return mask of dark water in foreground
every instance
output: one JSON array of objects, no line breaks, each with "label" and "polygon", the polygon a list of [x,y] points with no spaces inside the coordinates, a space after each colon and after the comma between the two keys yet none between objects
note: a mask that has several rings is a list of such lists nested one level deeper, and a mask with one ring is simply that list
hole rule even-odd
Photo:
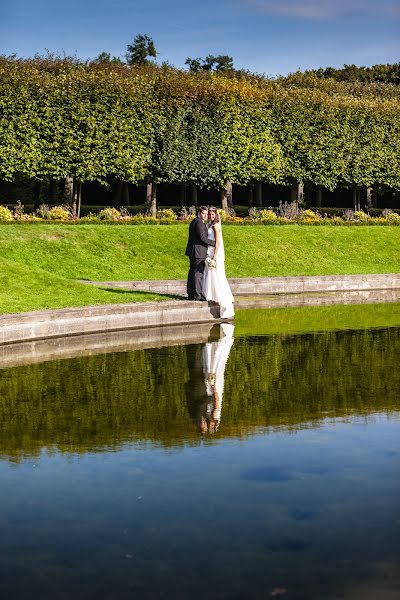
[{"label": "dark water in foreground", "polygon": [[254,323],[239,335],[230,326],[214,329],[208,344],[171,347],[77,358],[0,370],[0,597],[9,599],[254,598],[389,600],[400,598],[400,329],[396,327],[311,333],[258,335]]}]

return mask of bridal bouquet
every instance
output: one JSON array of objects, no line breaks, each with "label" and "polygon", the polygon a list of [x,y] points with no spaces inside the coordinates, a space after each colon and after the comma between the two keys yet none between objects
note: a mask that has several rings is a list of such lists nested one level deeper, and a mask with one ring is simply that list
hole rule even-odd
[{"label": "bridal bouquet", "polygon": [[216,268],[216,259],[211,257],[207,257],[205,260],[205,262],[207,266],[209,269]]}]

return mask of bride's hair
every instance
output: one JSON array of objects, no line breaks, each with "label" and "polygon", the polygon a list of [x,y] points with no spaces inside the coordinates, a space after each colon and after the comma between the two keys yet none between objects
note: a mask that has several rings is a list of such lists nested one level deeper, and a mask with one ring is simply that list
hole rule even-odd
[{"label": "bride's hair", "polygon": [[216,207],[212,206],[210,206],[208,210],[210,211],[214,211],[215,213],[215,217],[214,222],[216,223],[220,223],[220,216]]}]

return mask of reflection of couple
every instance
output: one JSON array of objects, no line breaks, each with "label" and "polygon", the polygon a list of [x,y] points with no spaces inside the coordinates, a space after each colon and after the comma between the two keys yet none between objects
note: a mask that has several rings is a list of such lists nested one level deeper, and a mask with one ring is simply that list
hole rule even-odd
[{"label": "reflection of couple", "polygon": [[218,430],[221,418],[221,412],[224,387],[224,374],[226,365],[232,345],[234,340],[233,336],[234,328],[233,324],[225,323],[221,325],[222,335],[221,339],[215,342],[210,342],[205,344],[202,351],[202,360],[207,399],[200,407],[199,428],[202,433],[214,433]]},{"label": "reflection of couple", "polygon": [[197,216],[191,223],[189,227],[189,236],[186,253],[190,261],[190,265],[187,282],[187,292],[189,300],[214,301],[220,305],[220,318],[231,318],[235,315],[233,305],[234,299],[225,274],[225,256],[220,217],[215,207],[200,207]]}]

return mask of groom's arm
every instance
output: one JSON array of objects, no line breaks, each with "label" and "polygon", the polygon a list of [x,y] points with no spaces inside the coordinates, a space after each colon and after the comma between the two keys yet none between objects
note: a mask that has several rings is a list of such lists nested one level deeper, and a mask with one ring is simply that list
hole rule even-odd
[{"label": "groom's arm", "polygon": [[196,225],[195,230],[198,237],[202,245],[207,246],[215,246],[215,241],[208,238],[205,227],[204,226],[201,222],[197,222]]}]

